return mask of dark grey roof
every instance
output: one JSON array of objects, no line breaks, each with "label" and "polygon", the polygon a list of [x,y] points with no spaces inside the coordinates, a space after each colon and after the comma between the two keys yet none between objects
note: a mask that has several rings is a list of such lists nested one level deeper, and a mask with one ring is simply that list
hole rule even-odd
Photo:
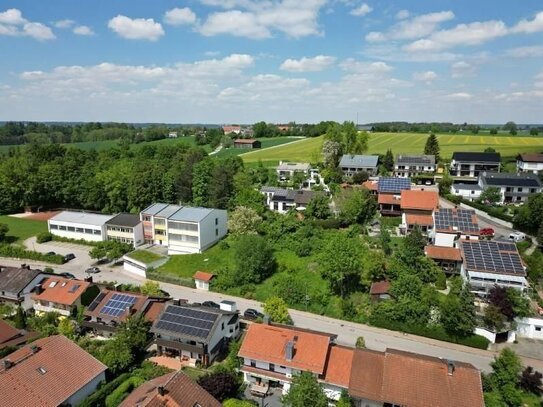
[{"label": "dark grey roof", "polygon": [[484,272],[502,274],[515,274],[525,276],[526,272],[515,244],[511,242],[479,240],[480,241],[468,240],[462,241],[461,246],[466,265],[467,271],[480,272]]},{"label": "dark grey roof", "polygon": [[499,163],[501,159],[500,153],[488,152],[454,152],[452,158],[456,161],[480,162]]},{"label": "dark grey roof", "polygon": [[276,193],[277,192],[286,191],[286,189],[281,187],[268,186],[264,186],[259,190],[262,192]]},{"label": "dark grey roof", "polygon": [[539,178],[536,174],[528,173],[517,174],[488,172],[481,175],[481,179],[484,184],[490,186],[500,186],[523,187],[532,187],[537,188],[541,187],[541,182]]},{"label": "dark grey roof", "polygon": [[139,216],[137,215],[126,213],[120,213],[105,223],[107,224],[105,225],[123,226],[128,227],[135,227],[141,222]]},{"label": "dark grey roof", "polygon": [[479,191],[483,189],[477,184],[461,183],[460,183],[453,183],[452,187],[459,190],[470,190]]},{"label": "dark grey roof", "polygon": [[401,154],[396,157],[396,164],[400,164],[404,165],[408,164],[421,165],[435,165],[435,155],[405,155]]},{"label": "dark grey roof", "polygon": [[0,290],[9,293],[17,294],[19,293],[38,276],[41,272],[40,270],[26,269],[27,268],[10,267],[0,266]]},{"label": "dark grey roof", "polygon": [[339,164],[340,167],[366,168],[372,168],[377,167],[379,157],[376,155],[343,155]]},{"label": "dark grey roof", "polygon": [[411,178],[389,177],[379,177],[378,184],[378,192],[381,193],[385,192],[386,193],[394,193],[399,194],[403,190],[411,190]]},{"label": "dark grey roof", "polygon": [[434,215],[435,230],[439,232],[445,232],[454,233],[463,232],[469,234],[475,232],[479,232],[479,226],[475,211],[471,209],[449,208],[442,208],[435,212]]}]

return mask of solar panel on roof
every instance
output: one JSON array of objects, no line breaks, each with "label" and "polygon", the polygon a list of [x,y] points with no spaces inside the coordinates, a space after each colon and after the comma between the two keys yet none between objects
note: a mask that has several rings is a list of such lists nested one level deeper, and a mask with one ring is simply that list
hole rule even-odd
[{"label": "solar panel on roof", "polygon": [[186,335],[201,338],[207,338],[215,323],[219,317],[220,314],[184,307],[169,305],[163,313],[155,326],[158,329],[169,331],[182,335]]},{"label": "solar panel on roof", "polygon": [[100,313],[101,314],[117,317],[124,313],[127,307],[129,307],[136,303],[137,297],[125,294],[115,293],[111,297],[103,307],[101,308]]},{"label": "solar panel on roof", "polygon": [[384,177],[380,177],[378,183],[378,192],[400,193],[403,190],[409,190],[411,187],[411,178]]},{"label": "solar panel on roof", "polygon": [[479,241],[475,242],[465,241],[462,245],[467,268],[476,271],[483,271],[499,273],[518,274],[526,274],[518,253],[514,244],[505,242],[487,241]]}]

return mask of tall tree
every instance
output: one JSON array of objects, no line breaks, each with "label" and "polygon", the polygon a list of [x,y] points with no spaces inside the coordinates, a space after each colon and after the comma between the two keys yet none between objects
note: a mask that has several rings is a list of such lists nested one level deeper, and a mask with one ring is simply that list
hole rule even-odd
[{"label": "tall tree", "polygon": [[238,390],[240,385],[235,374],[228,372],[213,372],[215,373],[210,373],[203,376],[198,379],[198,384],[219,401],[223,401],[230,398],[237,396]]},{"label": "tall tree", "polygon": [[317,195],[309,202],[304,212],[305,215],[310,218],[321,219],[327,219],[331,214],[329,204],[330,206],[329,198],[325,195]]},{"label": "tall tree", "polygon": [[236,269],[235,274],[235,281],[237,285],[250,284],[252,283],[257,284],[273,274],[276,264],[274,253],[272,248],[263,237],[256,235],[242,235],[236,243],[234,248]]},{"label": "tall tree", "polygon": [[438,162],[440,158],[440,149],[438,141],[436,135],[432,133],[433,134],[430,134],[426,142],[424,150],[424,154],[429,155],[434,155],[436,160],[436,162]]},{"label": "tall tree", "polygon": [[383,165],[387,170],[388,171],[392,171],[394,168],[394,157],[391,149],[388,149],[383,159]]},{"label": "tall tree", "polygon": [[476,317],[474,301],[474,297],[467,286],[463,285],[459,279],[452,283],[450,292],[441,304],[440,311],[440,320],[443,327],[449,334],[455,337],[466,337],[472,335],[476,325]]},{"label": "tall tree", "polygon": [[351,190],[347,189],[343,190],[337,197],[336,201],[340,211],[340,217],[346,222],[350,224],[355,223],[362,224],[366,224],[375,216],[377,209],[377,202],[367,189],[356,188]]},{"label": "tall tree", "polygon": [[328,407],[328,401],[321,384],[319,384],[315,376],[309,372],[303,372],[292,379],[292,383],[289,392],[282,397],[282,405],[288,407],[305,407],[309,406],[316,407]]},{"label": "tall tree", "polygon": [[257,234],[257,229],[262,221],[262,219],[254,209],[245,207],[244,206],[240,206],[230,213],[228,220],[228,228],[231,234],[235,235],[252,234]]}]

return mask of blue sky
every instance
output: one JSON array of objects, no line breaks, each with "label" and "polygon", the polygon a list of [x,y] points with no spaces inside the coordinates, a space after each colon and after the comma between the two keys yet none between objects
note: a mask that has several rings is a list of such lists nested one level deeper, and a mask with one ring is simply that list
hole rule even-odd
[{"label": "blue sky", "polygon": [[321,120],[356,120],[357,114],[360,122],[397,120],[500,123],[512,120],[521,123],[543,123],[543,3],[539,0],[370,1],[348,0],[86,0],[0,0],[0,120],[169,122],[174,123],[250,123],[262,120],[273,122],[317,122]]}]

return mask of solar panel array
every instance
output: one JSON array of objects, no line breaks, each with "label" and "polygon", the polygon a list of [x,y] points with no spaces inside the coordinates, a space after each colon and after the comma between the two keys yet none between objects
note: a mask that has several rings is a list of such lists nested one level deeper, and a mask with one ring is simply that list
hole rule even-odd
[{"label": "solar panel array", "polygon": [[468,271],[482,271],[498,273],[519,274],[525,275],[525,271],[522,265],[521,259],[514,243],[490,241],[463,241],[462,246]]},{"label": "solar panel array", "polygon": [[99,294],[91,304],[88,308],[88,311],[94,311],[99,304],[103,299],[107,293],[101,292]]},{"label": "solar panel array", "polygon": [[417,156],[398,156],[397,163],[400,164],[406,163],[407,164],[431,165],[435,163],[435,161],[432,156],[419,155]]},{"label": "solar panel array", "polygon": [[475,211],[467,209],[457,209],[443,208],[435,212],[435,229],[439,231],[442,230],[446,230],[462,232],[479,232],[479,227],[475,215]]},{"label": "solar panel array", "polygon": [[99,314],[110,315],[108,316],[118,317],[123,314],[126,310],[126,308],[136,303],[137,297],[129,295],[115,293],[101,309]]},{"label": "solar panel array", "polygon": [[378,183],[378,192],[393,193],[399,193],[403,190],[410,190],[411,186],[411,178],[387,177],[380,177]]},{"label": "solar panel array", "polygon": [[155,327],[160,330],[169,331],[178,334],[205,339],[209,334],[220,314],[205,311],[188,307],[184,307],[169,305],[161,316]]}]

